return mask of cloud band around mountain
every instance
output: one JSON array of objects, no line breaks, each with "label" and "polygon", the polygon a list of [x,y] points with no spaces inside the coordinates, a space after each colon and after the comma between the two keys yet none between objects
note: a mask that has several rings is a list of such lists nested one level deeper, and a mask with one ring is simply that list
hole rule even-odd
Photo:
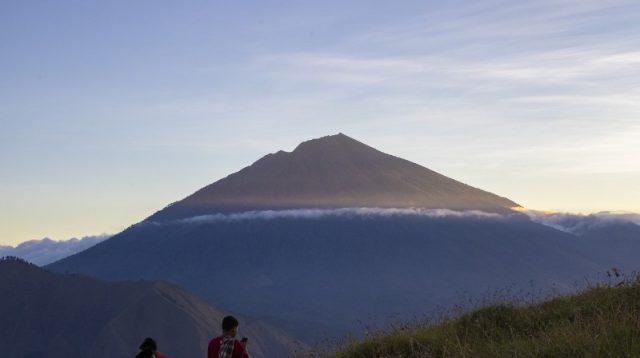
[{"label": "cloud band around mountain", "polygon": [[[365,218],[388,217],[409,216],[435,218],[503,219],[520,215],[518,214],[502,214],[492,213],[476,210],[459,211],[447,209],[391,208],[377,208],[355,207],[354,208],[314,209],[260,210],[231,213],[215,213],[184,218],[165,223],[157,222],[147,222],[143,224],[161,225],[180,224],[186,225],[191,224],[203,224],[223,222],[236,222],[252,220],[302,219],[310,220],[328,218]],[[586,215],[567,213],[550,213],[533,210],[519,210],[534,222],[565,232],[579,236],[591,230],[614,224],[629,223],[640,225],[640,214],[628,213],[605,212]]]},{"label": "cloud band around mountain", "polygon": [[[180,219],[170,222],[177,224],[194,224],[220,222],[234,222],[248,220],[300,219],[319,219],[331,217],[344,217],[348,218],[367,217],[415,216],[436,218],[455,217],[494,218],[495,219],[503,217],[503,215],[475,210],[459,211],[444,209],[395,208],[362,208],[308,209],[266,210],[261,210],[232,213],[215,213]],[[152,224],[159,224],[156,221]]]},{"label": "cloud band around mountain", "polygon": [[640,214],[634,213],[603,212],[585,215],[569,213],[549,213],[532,210],[521,211],[528,216],[532,221],[554,228],[561,231],[580,236],[592,230],[600,229],[611,225],[628,223],[640,225]]}]

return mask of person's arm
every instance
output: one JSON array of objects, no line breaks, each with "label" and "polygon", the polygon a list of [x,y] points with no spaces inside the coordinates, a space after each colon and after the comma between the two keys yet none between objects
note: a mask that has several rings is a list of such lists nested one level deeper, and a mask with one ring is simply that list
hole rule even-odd
[{"label": "person's arm", "polygon": [[241,343],[237,340],[235,340],[234,345],[234,347],[233,358],[249,358],[249,356],[247,351]]}]

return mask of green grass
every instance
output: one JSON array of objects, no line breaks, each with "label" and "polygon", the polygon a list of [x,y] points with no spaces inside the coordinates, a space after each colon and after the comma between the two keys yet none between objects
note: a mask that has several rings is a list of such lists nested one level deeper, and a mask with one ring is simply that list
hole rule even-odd
[{"label": "green grass", "polygon": [[558,297],[543,303],[524,306],[511,304],[502,304],[485,307],[453,319],[446,319],[438,325],[418,324],[413,327],[372,335],[361,341],[354,341],[347,344],[334,354],[324,356],[330,358],[393,357],[640,357],[640,279],[623,283],[616,287],[606,286],[592,288],[574,296]]}]

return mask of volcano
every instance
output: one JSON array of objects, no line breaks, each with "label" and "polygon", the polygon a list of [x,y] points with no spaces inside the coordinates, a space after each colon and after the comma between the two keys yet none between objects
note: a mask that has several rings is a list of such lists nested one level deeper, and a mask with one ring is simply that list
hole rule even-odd
[{"label": "volcano", "polygon": [[342,134],[306,141],[291,152],[279,152],[265,156],[250,166],[226,177],[165,208],[96,246],[48,266],[52,271],[78,273],[108,280],[162,280],[174,283],[202,297],[211,305],[256,318],[283,329],[288,335],[310,344],[325,338],[337,338],[347,334],[362,334],[365,330],[429,314],[437,308],[450,308],[465,299],[481,300],[505,287],[545,296],[552,292],[571,292],[580,288],[580,284],[606,271],[613,256],[596,255],[584,245],[580,237],[539,224],[510,209],[519,206],[515,202],[454,180],[414,163],[381,152]]},{"label": "volcano", "polygon": [[280,151],[274,154],[269,154],[242,170],[205,187],[184,199],[153,215],[150,220],[163,221],[217,212],[233,212],[249,210],[276,210],[296,208],[333,208],[356,207],[401,208],[443,208],[455,210],[477,210],[504,213],[519,205],[510,200],[459,182],[414,163],[379,151],[343,134],[338,134],[304,142],[291,152]]}]

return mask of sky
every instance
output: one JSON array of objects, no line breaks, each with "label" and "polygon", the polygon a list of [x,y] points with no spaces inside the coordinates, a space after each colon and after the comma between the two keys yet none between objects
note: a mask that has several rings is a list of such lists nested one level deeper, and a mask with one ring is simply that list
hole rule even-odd
[{"label": "sky", "polygon": [[341,132],[385,152],[402,157],[466,183],[507,197],[530,209],[583,213],[606,211],[640,212],[640,2],[636,1],[302,1],[69,1],[0,1],[0,244],[9,245],[45,237],[60,239],[118,232],[194,191],[248,165],[268,153],[293,149],[301,141]]}]

